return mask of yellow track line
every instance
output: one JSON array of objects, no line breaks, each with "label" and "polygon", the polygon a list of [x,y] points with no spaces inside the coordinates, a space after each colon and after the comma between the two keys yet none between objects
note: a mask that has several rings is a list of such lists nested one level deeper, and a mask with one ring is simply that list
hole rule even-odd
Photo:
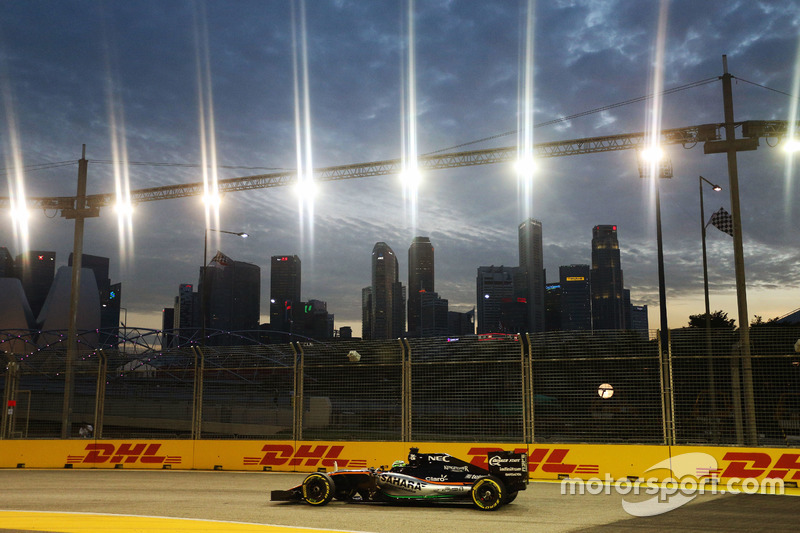
[{"label": "yellow track line", "polygon": [[346,533],[341,530],[303,528],[299,527],[205,520],[92,513],[41,512],[37,511],[0,511],[0,530],[42,531],[64,533],[85,533],[102,531],[164,533],[175,532],[193,532],[202,531],[206,532],[263,533],[304,533],[335,532]]}]

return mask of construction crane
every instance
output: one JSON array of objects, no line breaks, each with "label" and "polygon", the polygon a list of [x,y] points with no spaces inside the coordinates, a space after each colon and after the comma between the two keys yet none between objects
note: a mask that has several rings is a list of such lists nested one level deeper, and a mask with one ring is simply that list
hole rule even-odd
[{"label": "construction crane", "polygon": [[[643,148],[646,143],[654,143],[649,134],[638,132],[534,144],[534,157],[541,158],[559,157]],[[511,162],[517,159],[517,146],[504,147],[421,156],[418,160],[419,170],[431,170]],[[680,145],[687,149],[703,142],[705,153],[717,153],[726,150],[720,146],[725,124],[717,123],[662,130],[656,143],[662,146]],[[319,168],[313,172],[315,182],[322,182],[396,174],[402,170],[402,160],[395,159]],[[774,139],[776,143],[788,134],[789,121],[744,121],[735,123],[735,128],[741,131],[741,138],[735,140],[740,150],[755,150],[759,145],[759,139]],[[223,193],[286,186],[295,182],[297,177],[295,169],[279,172],[218,180],[218,192]],[[204,195],[205,190],[202,182],[139,189],[130,191],[131,203],[137,203]],[[29,208],[60,211],[63,217],[74,218],[77,198],[73,196],[55,197],[27,197],[26,201]],[[92,211],[84,216],[97,216],[101,207],[115,205],[117,196],[113,193],[86,195],[84,208]],[[0,209],[11,207],[10,197],[0,197]]]}]

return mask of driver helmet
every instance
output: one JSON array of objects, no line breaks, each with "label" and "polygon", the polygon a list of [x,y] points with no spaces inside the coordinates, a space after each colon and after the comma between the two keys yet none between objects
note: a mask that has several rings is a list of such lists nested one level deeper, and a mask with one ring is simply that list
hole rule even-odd
[{"label": "driver helmet", "polygon": [[392,463],[392,468],[398,468],[406,466],[406,463],[402,460],[397,460]]}]

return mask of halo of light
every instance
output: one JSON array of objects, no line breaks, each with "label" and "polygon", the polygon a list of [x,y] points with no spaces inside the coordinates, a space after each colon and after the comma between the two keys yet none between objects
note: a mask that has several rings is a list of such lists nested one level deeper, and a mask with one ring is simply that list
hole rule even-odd
[{"label": "halo of light", "polygon": [[790,153],[795,153],[800,151],[800,140],[793,138],[786,138],[783,143],[783,148],[785,152]]},{"label": "halo of light", "polygon": [[527,156],[526,157],[522,157],[516,160],[514,164],[514,169],[518,176],[523,177],[528,177],[532,176],[537,169],[537,165],[535,160],[531,157]]},{"label": "halo of light", "polygon": [[664,151],[658,146],[650,146],[645,148],[640,151],[640,156],[644,161],[651,162],[660,162],[664,157]]},{"label": "halo of light", "polygon": [[407,187],[417,188],[421,180],[421,174],[417,168],[407,168],[400,172],[399,176],[403,184]]},{"label": "halo of light", "polygon": [[221,196],[217,193],[211,193],[203,196],[202,198],[205,205],[209,207],[219,207],[221,203]]},{"label": "halo of light", "polygon": [[303,199],[311,199],[315,197],[317,193],[317,189],[316,184],[312,181],[314,180],[306,179],[304,180],[299,180],[295,187],[295,191],[298,196]]}]

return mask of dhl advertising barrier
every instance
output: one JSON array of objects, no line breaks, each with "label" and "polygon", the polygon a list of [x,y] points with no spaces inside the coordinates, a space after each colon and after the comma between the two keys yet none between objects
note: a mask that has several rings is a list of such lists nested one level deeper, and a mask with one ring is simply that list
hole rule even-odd
[{"label": "dhl advertising barrier", "polygon": [[727,483],[731,481],[780,479],[790,487],[800,482],[800,450],[789,448],[746,448],[644,445],[442,443],[420,442],[238,441],[197,440],[4,440],[0,441],[0,468],[95,468],[243,470],[298,472],[331,471],[337,468],[353,469],[392,464],[395,460],[406,459],[410,447],[417,447],[424,453],[444,452],[485,468],[487,452],[509,450],[528,453],[530,479],[535,480],[581,479],[660,481],[688,476]]}]

